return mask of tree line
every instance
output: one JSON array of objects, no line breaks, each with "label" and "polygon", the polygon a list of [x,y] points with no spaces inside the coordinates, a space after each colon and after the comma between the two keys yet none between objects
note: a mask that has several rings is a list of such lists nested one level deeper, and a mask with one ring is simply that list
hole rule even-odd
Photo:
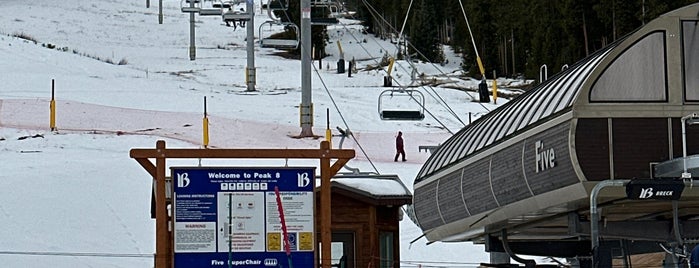
[{"label": "tree line", "polygon": [[485,66],[487,77],[492,77],[494,70],[498,76],[535,78],[539,76],[539,68],[545,63],[552,74],[566,65],[571,65],[629,33],[662,14],[695,2],[699,0],[415,0],[347,0],[344,5],[357,12],[356,18],[362,20],[368,32],[381,38],[395,40],[404,23],[409,5],[410,9],[403,33],[410,45],[406,52],[413,58],[433,62],[444,61],[443,44],[451,46],[456,52],[461,52],[463,56],[463,68],[473,76],[479,76],[474,48],[459,1],[461,1],[472,32],[476,48]]}]

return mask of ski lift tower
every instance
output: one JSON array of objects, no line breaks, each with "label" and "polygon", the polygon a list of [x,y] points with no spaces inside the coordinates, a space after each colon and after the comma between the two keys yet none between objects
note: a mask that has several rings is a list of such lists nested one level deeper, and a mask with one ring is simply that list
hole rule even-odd
[{"label": "ski lift tower", "polygon": [[[301,61],[302,101],[300,107],[300,116],[301,132],[298,138],[309,137],[315,137],[312,130],[313,114],[311,84],[311,66],[312,62],[310,52],[311,54],[311,5],[310,0],[301,0],[301,31]],[[329,246],[330,240],[328,240],[327,247]],[[323,236],[323,240],[325,241],[325,236]],[[324,242],[323,247],[326,246]]]}]

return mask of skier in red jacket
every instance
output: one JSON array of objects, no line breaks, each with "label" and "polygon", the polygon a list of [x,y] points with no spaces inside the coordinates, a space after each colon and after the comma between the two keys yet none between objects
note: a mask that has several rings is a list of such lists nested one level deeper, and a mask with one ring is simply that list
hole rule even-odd
[{"label": "skier in red jacket", "polygon": [[401,130],[400,132],[399,130],[398,135],[396,138],[396,152],[397,150],[394,160],[394,162],[397,162],[400,155],[401,156],[402,154],[402,161],[406,161],[404,148],[404,144]]}]

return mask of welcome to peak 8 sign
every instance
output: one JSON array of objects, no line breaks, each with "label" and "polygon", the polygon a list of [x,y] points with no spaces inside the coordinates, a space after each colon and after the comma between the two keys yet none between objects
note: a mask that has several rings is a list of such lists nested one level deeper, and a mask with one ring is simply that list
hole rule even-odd
[{"label": "welcome to peak 8 sign", "polygon": [[171,173],[174,180],[174,268],[195,267],[229,267],[229,262],[232,267],[288,267],[288,258],[284,248],[282,228],[275,190],[278,187],[282,203],[294,267],[314,267],[314,167],[291,168],[185,167],[171,167]]}]

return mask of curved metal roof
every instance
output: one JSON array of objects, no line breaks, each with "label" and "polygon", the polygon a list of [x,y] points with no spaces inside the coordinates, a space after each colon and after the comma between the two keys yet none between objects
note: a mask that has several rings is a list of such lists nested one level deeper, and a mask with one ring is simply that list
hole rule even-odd
[{"label": "curved metal roof", "polygon": [[447,140],[426,162],[418,174],[415,183],[419,182],[435,173],[471,156],[475,153],[488,147],[499,143],[528,127],[543,122],[550,117],[562,111],[570,109],[577,97],[583,83],[601,61],[621,40],[614,43],[582,60],[548,80],[507,103],[490,112],[464,128]]}]

